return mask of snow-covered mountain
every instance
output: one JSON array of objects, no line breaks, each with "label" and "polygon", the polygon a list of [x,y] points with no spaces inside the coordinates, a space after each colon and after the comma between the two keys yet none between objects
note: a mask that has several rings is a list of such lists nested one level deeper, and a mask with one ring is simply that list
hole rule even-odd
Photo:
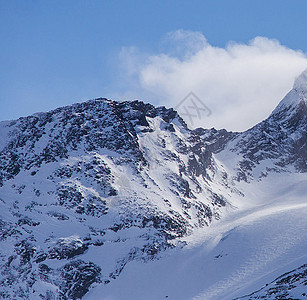
[{"label": "snow-covered mountain", "polygon": [[118,102],[100,98],[19,119],[0,123],[0,297],[6,299],[221,299],[268,297],[273,284],[277,294],[301,298],[307,294],[305,273],[307,237],[307,184],[307,70],[295,80],[294,87],[267,119],[243,133],[232,133],[225,130],[201,129],[190,130],[176,111],[136,101],[130,102]]}]

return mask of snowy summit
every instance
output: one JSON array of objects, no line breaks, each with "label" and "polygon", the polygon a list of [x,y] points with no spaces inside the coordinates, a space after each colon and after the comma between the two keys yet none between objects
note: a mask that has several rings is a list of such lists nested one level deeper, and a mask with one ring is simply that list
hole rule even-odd
[{"label": "snowy summit", "polygon": [[295,80],[293,88],[294,89],[299,92],[306,92],[307,90],[307,69],[299,75]]}]

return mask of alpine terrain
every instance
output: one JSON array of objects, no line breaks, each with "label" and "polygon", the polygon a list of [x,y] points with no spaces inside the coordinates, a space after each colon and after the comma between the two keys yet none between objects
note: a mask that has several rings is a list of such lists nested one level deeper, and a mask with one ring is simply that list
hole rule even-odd
[{"label": "alpine terrain", "polygon": [[307,69],[296,79],[293,87],[268,118],[245,132],[237,133],[213,129],[189,129],[176,111],[137,101],[118,102],[101,98],[14,120],[0,122],[0,299],[201,299],[307,299]]}]

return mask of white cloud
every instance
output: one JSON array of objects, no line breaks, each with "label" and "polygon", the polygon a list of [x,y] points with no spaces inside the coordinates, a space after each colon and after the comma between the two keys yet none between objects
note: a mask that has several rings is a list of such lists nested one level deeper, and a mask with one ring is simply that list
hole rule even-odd
[{"label": "white cloud", "polygon": [[121,55],[121,66],[129,80],[129,85],[126,96],[132,96],[156,104],[174,107],[192,90],[213,113],[208,117],[203,116],[200,120],[194,119],[193,127],[199,126],[208,128],[212,127],[219,128],[225,128],[229,130],[245,130],[268,116],[285,94],[291,89],[294,78],[307,67],[307,56],[300,51],[295,51],[282,45],[278,41],[262,37],[256,37],[247,44],[242,44],[231,42],[224,48],[216,47],[209,44],[202,33],[180,30],[168,34],[162,41],[162,49],[160,53],[153,55],[146,54],[135,48],[123,48]]}]

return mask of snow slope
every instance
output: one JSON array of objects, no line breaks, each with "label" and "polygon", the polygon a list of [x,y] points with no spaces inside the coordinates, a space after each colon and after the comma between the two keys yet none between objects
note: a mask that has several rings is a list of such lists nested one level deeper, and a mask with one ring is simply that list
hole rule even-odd
[{"label": "snow slope", "polygon": [[[251,198],[255,207],[234,211],[213,224],[208,228],[199,229],[183,240],[187,242],[187,246],[182,249],[170,250],[158,261],[153,261],[146,263],[136,262],[130,263],[117,280],[104,287],[98,288],[90,292],[84,299],[166,299],[228,299],[232,299],[253,292],[287,271],[297,268],[306,262],[307,230],[307,203],[304,198],[307,193],[307,180],[304,176],[277,175],[267,179],[249,192],[256,195],[256,190],[264,185],[270,186],[273,179],[277,187],[282,183],[288,192],[286,196],[280,192],[273,193],[270,189],[263,190],[263,198]],[[307,288],[301,285],[301,293],[298,299],[302,299],[302,294]],[[296,189],[292,189],[294,184]]]}]

